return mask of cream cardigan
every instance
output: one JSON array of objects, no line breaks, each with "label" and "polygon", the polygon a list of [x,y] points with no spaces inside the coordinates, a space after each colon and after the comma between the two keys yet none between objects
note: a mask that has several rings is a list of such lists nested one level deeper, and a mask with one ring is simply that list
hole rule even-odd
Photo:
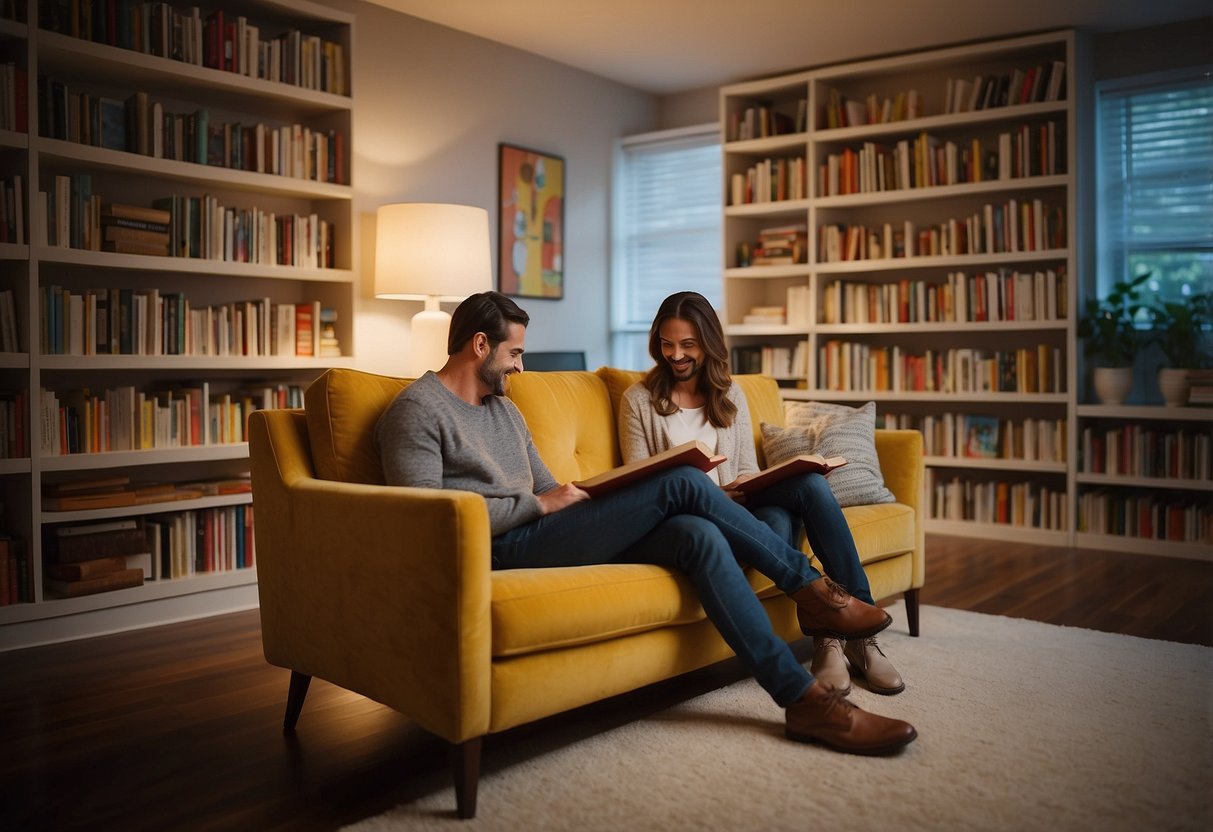
[{"label": "cream cardigan", "polygon": [[[665,419],[657,413],[652,405],[649,391],[642,382],[636,382],[624,392],[620,408],[618,429],[621,452],[625,463],[668,450],[671,446]],[[726,428],[717,428],[717,453],[727,457],[718,469],[721,484],[730,484],[741,474],[758,472],[758,467],[748,406],[743,391],[733,382],[726,396],[737,405],[737,413],[732,425]]]}]

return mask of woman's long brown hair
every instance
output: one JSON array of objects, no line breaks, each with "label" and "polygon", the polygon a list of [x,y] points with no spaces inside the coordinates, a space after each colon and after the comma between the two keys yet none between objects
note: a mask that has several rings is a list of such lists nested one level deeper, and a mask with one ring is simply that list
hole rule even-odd
[{"label": "woman's long brown hair", "polygon": [[660,331],[662,324],[669,319],[687,320],[697,330],[699,343],[704,353],[703,365],[698,376],[698,388],[705,396],[705,412],[710,423],[718,428],[731,426],[738,407],[727,395],[732,383],[729,370],[728,351],[720,321],[710,303],[701,294],[694,292],[680,292],[667,297],[660,306],[650,329],[648,347],[650,355],[656,363],[644,378],[644,384],[650,392],[652,402],[659,415],[670,415],[679,409],[672,401],[674,382],[673,374],[662,353]]}]

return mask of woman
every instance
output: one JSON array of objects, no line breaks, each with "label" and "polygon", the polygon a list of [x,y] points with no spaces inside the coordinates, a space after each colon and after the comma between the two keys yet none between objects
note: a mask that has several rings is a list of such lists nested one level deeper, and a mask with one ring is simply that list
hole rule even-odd
[{"label": "woman", "polygon": [[[736,484],[758,472],[748,407],[743,393],[729,375],[728,354],[720,321],[709,302],[697,292],[679,292],[663,300],[650,329],[649,352],[656,365],[624,393],[619,426],[621,448],[625,462],[647,457],[696,438],[727,459],[708,475],[794,546],[798,546],[801,527],[828,575],[858,599],[875,604],[850,531],[824,475],[808,474],[792,477],[747,497],[736,490]],[[863,677],[871,691],[892,695],[904,689],[905,684],[874,638],[846,640],[816,636],[810,672],[821,681],[849,692],[851,671]]]}]

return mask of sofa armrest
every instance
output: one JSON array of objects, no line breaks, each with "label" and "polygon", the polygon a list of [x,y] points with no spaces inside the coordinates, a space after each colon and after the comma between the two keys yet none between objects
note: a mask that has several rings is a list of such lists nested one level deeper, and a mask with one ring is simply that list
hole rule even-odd
[{"label": "sofa armrest", "polygon": [[311,475],[305,425],[300,411],[257,411],[250,418],[250,451],[254,489],[256,555],[265,655],[269,662],[336,683],[399,710],[427,729],[455,743],[488,731],[490,699],[490,530],[484,499],[469,492],[394,487],[320,480]]},{"label": "sofa armrest", "polygon": [[925,463],[922,433],[912,430],[876,429],[875,434],[875,445],[885,483],[899,503],[907,505],[914,509],[915,519],[915,550],[913,559],[912,588],[921,588],[925,579],[925,541],[924,528],[925,506]]}]

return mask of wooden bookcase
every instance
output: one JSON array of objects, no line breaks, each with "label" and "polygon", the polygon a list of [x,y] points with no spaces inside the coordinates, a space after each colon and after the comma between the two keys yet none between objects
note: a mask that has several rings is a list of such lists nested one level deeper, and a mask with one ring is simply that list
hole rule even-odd
[{"label": "wooden bookcase", "polygon": [[[121,475],[139,482],[187,482],[236,476],[248,471],[248,443],[204,429],[199,443],[107,452],[54,453],[43,447],[41,390],[62,397],[85,388],[96,394],[127,385],[145,393],[171,386],[204,387],[213,402],[244,389],[278,385],[300,389],[327,367],[351,364],[355,306],[352,165],[352,15],[300,0],[276,0],[172,6],[177,14],[198,16],[184,27],[192,42],[170,58],[112,44],[96,19],[92,38],[73,37],[70,21],[38,21],[39,10],[56,5],[29,2],[26,14],[0,22],[0,59],[13,61],[23,72],[28,131],[0,130],[0,177],[22,176],[26,239],[0,245],[0,288],[14,291],[20,350],[0,354],[0,390],[23,396],[24,448],[0,462],[1,529],[26,542],[33,601],[0,607],[0,649],[218,613],[256,605],[256,567],[206,572],[78,598],[57,598],[43,586],[43,533],[62,524],[250,505],[251,494],[224,494],[135,506],[62,511],[43,510],[43,490],[56,484]],[[261,347],[257,354],[72,354],[46,346],[55,325],[46,318],[49,286],[74,294],[100,289],[184,296],[193,310],[248,303],[319,305],[334,310],[341,355],[303,356]],[[330,228],[330,263],[283,264],[287,255],[262,249],[267,259],[253,263],[235,251],[209,260],[194,256],[151,256],[54,245],[38,192],[54,193],[57,177],[83,177],[102,202],[146,206],[170,196],[211,197],[223,208],[316,218]],[[330,142],[314,155],[334,160],[309,178],[153,156],[54,136],[54,125],[45,124],[51,80],[70,93],[121,102],[146,92],[149,113],[194,114],[205,109],[210,124],[262,125],[264,130],[313,131]],[[281,56],[301,55],[282,72],[299,72],[299,81],[259,78],[256,63],[242,71],[214,68],[189,59],[206,41],[205,22],[222,12],[229,35],[248,38],[250,25],[265,44],[282,36]],[[104,2],[81,2],[81,15],[107,8]],[[226,152],[251,151],[236,133]],[[154,42],[161,20],[156,18],[142,32]],[[222,147],[222,129],[210,137],[212,154]],[[321,39],[320,56],[314,59],[311,37]],[[87,129],[101,131],[100,116]],[[171,19],[159,31],[174,31]]]},{"label": "wooden bookcase", "polygon": [[[928,532],[1002,538],[1013,528],[1017,539],[1065,546],[1074,540],[1076,361],[1074,354],[1077,281],[1089,234],[1079,192],[1084,97],[1087,62],[1077,33],[1061,31],[840,65],[721,88],[720,100],[724,162],[724,316],[731,347],[783,351],[761,369],[784,377],[784,398],[858,404],[874,399],[886,425],[923,428],[934,441],[947,434],[932,424],[952,422],[953,437],[983,417],[1012,422],[1012,435],[1027,425],[1049,439],[1050,452],[1010,458],[966,455],[963,444],[928,441]],[[1020,288],[1017,314],[948,316],[945,287],[960,274],[976,299],[976,281]],[[752,264],[761,233],[799,225],[804,227],[803,253],[792,262]],[[1004,352],[1019,364],[994,369],[992,389],[964,368]],[[998,510],[1000,494],[1011,512],[1019,499],[1035,517],[1013,527],[987,515]],[[934,384],[915,384],[916,364],[952,366],[956,372]],[[1047,357],[1049,384],[1038,366],[1036,385],[1001,387],[997,379],[1027,381],[1029,363]],[[1053,89],[1021,97],[1038,74],[1053,76],[1055,65],[1063,68]],[[1024,205],[1036,234],[1011,239],[1010,215],[1022,220]],[[787,309],[784,321],[745,320],[763,307]],[[990,494],[989,500],[962,499],[950,509],[943,495],[951,483],[958,494]],[[983,91],[988,79],[1006,79],[1006,104],[992,92],[987,102]],[[830,117],[844,99],[857,103],[851,121]],[[759,182],[765,198],[769,168],[774,199],[753,198],[747,180]],[[941,161],[932,178],[919,144]],[[801,360],[786,370],[782,362],[800,346]],[[1033,499],[1052,508],[1044,518],[1030,508]],[[846,228],[864,229],[850,250]],[[804,181],[779,180],[783,170]],[[829,225],[844,229],[832,240]],[[960,106],[946,106],[948,92]]]}]

